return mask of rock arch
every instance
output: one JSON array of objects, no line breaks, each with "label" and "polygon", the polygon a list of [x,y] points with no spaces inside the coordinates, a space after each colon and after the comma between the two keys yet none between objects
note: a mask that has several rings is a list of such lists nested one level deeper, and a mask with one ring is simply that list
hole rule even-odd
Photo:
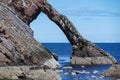
[{"label": "rock arch", "polygon": [[11,9],[13,13],[17,14],[18,17],[22,19],[25,23],[29,25],[31,21],[32,21],[37,17],[40,12],[42,12],[46,14],[49,18],[51,20],[58,25],[58,26],[64,33],[70,42],[72,46],[73,53],[71,57],[71,64],[86,64],[84,65],[89,64],[89,65],[94,64],[109,64],[116,63],[116,61],[111,55],[99,48],[95,45],[93,44],[89,41],[83,38],[81,34],[77,31],[75,27],[69,19],[65,16],[61,14],[53,7],[46,1],[48,0],[0,0],[0,2],[1,2],[7,5],[8,7],[9,5],[10,11]]}]

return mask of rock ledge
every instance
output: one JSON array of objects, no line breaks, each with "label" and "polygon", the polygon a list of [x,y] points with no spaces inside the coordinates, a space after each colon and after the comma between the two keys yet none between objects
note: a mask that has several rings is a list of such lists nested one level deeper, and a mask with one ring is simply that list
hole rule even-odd
[{"label": "rock ledge", "polygon": [[108,64],[112,64],[113,63],[109,58],[104,56],[102,57],[83,57],[85,58],[81,57],[79,57],[73,56],[75,57],[71,57],[70,62],[72,65],[95,65]]},{"label": "rock ledge", "polygon": [[51,69],[49,69],[45,68],[47,69],[40,67],[42,68],[36,69],[32,68],[32,66],[15,66],[11,67],[10,66],[6,67],[0,67],[0,79],[6,79],[4,80],[8,79],[11,80],[9,79],[16,80],[22,80],[20,79],[24,80],[22,79],[29,80],[61,80],[60,76],[56,73],[58,72],[56,72]]}]

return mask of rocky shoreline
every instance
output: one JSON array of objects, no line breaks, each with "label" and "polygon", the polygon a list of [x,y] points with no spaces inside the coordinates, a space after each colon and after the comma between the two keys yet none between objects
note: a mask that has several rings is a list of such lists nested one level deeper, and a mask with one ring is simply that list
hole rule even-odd
[{"label": "rocky shoreline", "polygon": [[[50,19],[51,20],[59,26],[66,36],[70,42],[72,46],[73,53],[71,57],[71,64],[79,65],[83,65],[104,64],[111,64],[116,63],[116,61],[111,55],[97,47],[97,46],[93,44],[89,41],[83,38],[81,34],[77,31],[74,25],[69,20],[67,17],[61,14],[45,0],[0,0],[0,66],[4,66],[0,68],[0,79],[20,79],[39,80],[61,80],[61,79],[57,72],[52,69],[55,68],[60,65],[59,64],[55,59],[59,59],[58,58],[54,53],[54,55],[41,44],[37,41],[35,40],[33,36],[33,32],[29,26],[30,22],[32,22],[38,15],[41,12],[45,13]],[[36,66],[27,66],[29,65],[38,65]],[[24,66],[19,66],[21,65],[26,65]],[[79,72],[75,72],[73,74],[77,73]],[[119,69],[119,68],[120,67],[116,68]]]},{"label": "rocky shoreline", "polygon": [[36,66],[8,66],[6,67],[0,67],[0,79],[3,80],[11,80],[9,79],[16,80],[22,80],[20,79],[25,80],[61,80],[61,79],[57,72],[52,69],[51,69],[47,67],[45,69],[45,66],[40,67],[42,66],[37,67],[39,66],[35,67]]},{"label": "rocky shoreline", "polygon": [[[79,56],[81,60],[81,58],[85,58],[89,57],[93,60],[92,63],[93,65],[95,61],[95,65],[98,64],[111,64],[116,63],[116,61],[110,54],[96,46],[96,45],[92,43],[83,37],[78,31],[72,22],[64,15],[60,13],[46,0],[29,0],[31,1],[27,0],[14,0],[16,1],[8,0],[1,0],[1,4],[2,3],[7,6],[8,9],[18,17],[25,23],[28,25],[35,19],[36,19],[38,15],[42,12],[52,21],[56,24],[57,24],[59,28],[63,31],[70,43],[72,47],[72,52],[73,50],[71,57],[77,56],[75,57],[77,57],[76,61],[77,60]],[[91,58],[91,57],[98,57],[97,60],[101,60],[100,59],[99,57],[103,57],[101,61],[97,63],[98,62]],[[35,58],[35,62],[39,61],[39,60]],[[50,58],[48,55],[47,57],[50,59]],[[26,27],[30,27],[28,26],[23,26]],[[70,60],[72,61],[71,63],[75,61]],[[107,60],[106,62],[103,60]],[[82,61],[84,61],[83,59]]]}]

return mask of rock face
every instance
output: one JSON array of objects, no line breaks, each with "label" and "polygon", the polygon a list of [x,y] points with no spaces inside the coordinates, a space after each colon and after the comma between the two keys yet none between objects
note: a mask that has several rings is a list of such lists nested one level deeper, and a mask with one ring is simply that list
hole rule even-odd
[{"label": "rock face", "polygon": [[[55,22],[64,33],[70,42],[72,46],[73,53],[71,57],[71,64],[77,64],[75,63],[73,62],[79,62],[78,64],[84,64],[80,61],[82,60],[83,61],[85,65],[89,65],[90,62],[90,66],[92,64],[109,64],[116,63],[116,61],[111,55],[99,48],[95,45],[93,44],[89,41],[83,38],[80,33],[76,30],[75,26],[71,23],[67,17],[63,15],[58,12],[45,0],[44,3],[39,4],[41,5],[40,7],[41,11],[45,13],[53,22]],[[90,61],[86,60],[89,56]]]},{"label": "rock face", "polygon": [[107,59],[109,58],[105,56],[99,57],[78,57],[74,56],[72,57],[70,62],[72,63],[70,64],[76,65],[80,65],[78,64],[83,65],[95,65],[108,64],[112,64],[113,62],[109,59]]},{"label": "rock face", "polygon": [[120,78],[120,64],[113,64],[115,65],[111,65],[113,66],[109,68],[110,69],[106,71],[101,75],[113,77]]},{"label": "rock face", "polygon": [[[1,2],[7,5],[8,7],[9,5],[10,10],[11,10],[18,15],[18,17],[22,19],[26,24],[28,24],[36,18],[40,12],[42,12],[46,14],[49,18],[51,20],[57,24],[62,31],[63,31],[70,42],[72,46],[73,53],[71,57],[71,64],[76,64],[75,62],[82,59],[82,61],[87,61],[89,61],[84,64],[89,65],[86,63],[95,64],[107,64],[116,63],[116,61],[111,55],[97,47],[97,46],[93,44],[89,41],[83,38],[80,33],[76,30],[75,26],[71,23],[67,17],[61,14],[57,11],[45,0],[1,0],[0,2]],[[89,57],[91,61],[86,60],[86,58],[87,58]],[[96,62],[95,61],[95,60],[101,60]],[[80,64],[81,64],[80,60],[79,63]],[[74,58],[77,57],[76,59]],[[100,59],[102,58],[103,60]],[[84,57],[84,60],[83,59]]]},{"label": "rock face", "polygon": [[61,80],[60,76],[57,74],[58,73],[50,69],[42,69],[44,68],[39,69],[35,69],[31,67],[25,66],[14,67],[16,66],[12,67],[0,67],[0,80]]},{"label": "rock face", "polygon": [[[0,3],[0,66],[4,66],[4,67],[0,67],[0,80],[11,80],[9,79],[16,80],[24,80],[22,79],[31,80],[61,80],[60,76],[53,70],[50,68],[55,68],[59,65],[57,61],[53,58],[52,53],[50,52],[38,42],[33,38],[33,32],[28,25],[27,25],[18,17],[16,13],[9,9],[7,6]],[[22,65],[26,65],[27,66],[24,66]],[[37,65],[38,67],[34,66]],[[6,65],[8,67],[5,67]],[[8,0],[4,0],[6,1]],[[44,67],[41,67],[42,66]]]},{"label": "rock face", "polygon": [[[46,60],[49,60],[53,58],[51,55],[52,54],[39,43],[33,38],[33,33],[31,29],[14,14],[13,13],[13,12],[8,9],[8,8],[1,4],[0,7],[0,64],[1,66],[10,65],[33,65],[44,64]],[[53,64],[55,63],[50,63]]]}]

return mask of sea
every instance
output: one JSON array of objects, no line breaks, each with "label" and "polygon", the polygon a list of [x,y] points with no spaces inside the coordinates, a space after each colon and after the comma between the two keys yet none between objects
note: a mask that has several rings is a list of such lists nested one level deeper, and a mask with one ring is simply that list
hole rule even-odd
[{"label": "sea", "polygon": [[[120,80],[120,79],[115,78],[111,77],[108,77],[100,76],[103,72],[109,69],[111,65],[98,65],[84,66],[80,65],[74,66],[70,64],[70,57],[72,53],[71,44],[69,43],[42,43],[44,46],[52,52],[57,54],[59,57],[58,61],[60,64],[61,65],[57,68],[60,70],[62,70],[64,71],[59,73],[62,79],[63,80]],[[95,43],[97,46],[108,52],[120,63],[120,43]],[[76,71],[86,72],[87,73],[79,74],[74,74],[71,72]],[[69,69],[68,69],[64,67],[68,67],[69,66],[73,67]]]}]

